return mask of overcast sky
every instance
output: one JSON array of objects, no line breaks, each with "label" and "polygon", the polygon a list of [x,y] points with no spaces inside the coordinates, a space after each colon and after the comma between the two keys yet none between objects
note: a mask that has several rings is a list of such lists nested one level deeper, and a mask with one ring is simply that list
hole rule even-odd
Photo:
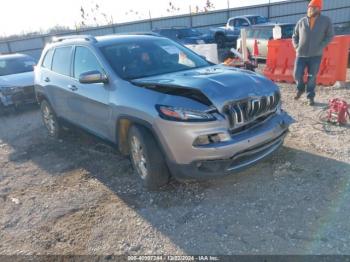
[{"label": "overcast sky", "polygon": [[[1,0],[0,17],[0,35],[3,36],[25,32],[45,30],[56,25],[68,26],[72,28],[81,22],[80,9],[82,5],[88,11],[97,3],[100,7],[100,13],[105,13],[108,19],[118,23],[142,19],[149,17],[150,10],[152,17],[159,17],[172,15],[182,13],[189,13],[190,5],[193,11],[196,7],[203,8],[207,0],[124,0],[45,0]],[[227,7],[229,1],[230,7],[235,7],[265,3],[269,3],[269,0],[210,0],[214,5],[215,9],[222,9]],[[168,12],[169,6],[169,1],[171,1],[176,9],[179,7],[180,11],[174,11]],[[98,19],[98,23],[102,24],[106,21],[101,15]],[[271,2],[276,2],[281,0],[271,0]]]}]

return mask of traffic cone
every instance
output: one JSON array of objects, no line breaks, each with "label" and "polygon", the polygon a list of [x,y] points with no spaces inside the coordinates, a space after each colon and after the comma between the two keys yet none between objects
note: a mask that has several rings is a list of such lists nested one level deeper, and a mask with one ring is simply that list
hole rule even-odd
[{"label": "traffic cone", "polygon": [[258,57],[259,56],[259,52],[258,41],[255,39],[254,43],[253,54],[254,57]]},{"label": "traffic cone", "polygon": [[259,52],[258,42],[255,38],[253,50],[253,56],[255,59],[255,65],[257,68],[258,64],[258,60]]}]

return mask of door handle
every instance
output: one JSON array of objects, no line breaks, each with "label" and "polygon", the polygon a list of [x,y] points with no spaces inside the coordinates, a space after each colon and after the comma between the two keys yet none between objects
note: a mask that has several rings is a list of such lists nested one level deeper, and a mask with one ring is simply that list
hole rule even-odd
[{"label": "door handle", "polygon": [[79,89],[74,85],[68,85],[68,88],[73,91],[77,91]]},{"label": "door handle", "polygon": [[43,80],[46,82],[50,82],[50,78],[48,77],[47,77]]}]

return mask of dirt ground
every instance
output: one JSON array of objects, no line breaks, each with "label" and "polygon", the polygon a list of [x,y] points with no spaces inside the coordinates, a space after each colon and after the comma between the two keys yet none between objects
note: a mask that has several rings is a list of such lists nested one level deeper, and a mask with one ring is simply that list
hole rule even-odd
[{"label": "dirt ground", "polygon": [[281,84],[284,107],[297,121],[292,127],[283,147],[269,159],[241,173],[220,179],[202,182],[182,183],[173,181],[165,188],[158,192],[147,192],[142,188],[133,172],[129,159],[122,156],[112,147],[77,130],[67,132],[65,139],[59,141],[48,138],[44,128],[37,107],[0,117],[0,254],[95,254],[99,255],[118,254],[301,254],[350,254],[350,125],[343,127],[329,125],[322,122],[323,109],[330,98],[340,97],[350,102],[350,89],[345,87],[319,87],[317,91],[317,105],[309,108],[304,97],[298,102],[293,101],[294,86]]}]

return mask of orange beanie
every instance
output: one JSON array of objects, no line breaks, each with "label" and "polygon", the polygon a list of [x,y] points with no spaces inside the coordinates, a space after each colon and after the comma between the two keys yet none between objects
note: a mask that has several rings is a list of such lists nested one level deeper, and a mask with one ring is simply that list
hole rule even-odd
[{"label": "orange beanie", "polygon": [[308,6],[309,7],[317,7],[321,10],[323,6],[323,1],[321,0],[311,0]]}]

